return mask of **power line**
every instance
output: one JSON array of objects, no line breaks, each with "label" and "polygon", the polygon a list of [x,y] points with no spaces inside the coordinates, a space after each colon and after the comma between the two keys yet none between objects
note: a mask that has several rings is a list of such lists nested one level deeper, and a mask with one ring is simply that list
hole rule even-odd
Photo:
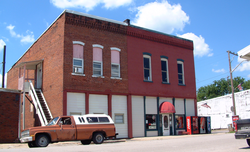
[{"label": "power line", "polygon": [[228,74],[226,71],[225,73],[212,77],[209,78],[198,82],[197,83],[203,82],[214,78],[218,77],[222,75]]}]

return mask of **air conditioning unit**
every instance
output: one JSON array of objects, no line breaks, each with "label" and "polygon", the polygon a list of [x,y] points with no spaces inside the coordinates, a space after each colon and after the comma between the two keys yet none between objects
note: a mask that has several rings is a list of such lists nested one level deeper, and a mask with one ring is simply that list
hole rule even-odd
[{"label": "air conditioning unit", "polygon": [[83,69],[80,67],[75,67],[74,69],[74,73],[83,73]]}]

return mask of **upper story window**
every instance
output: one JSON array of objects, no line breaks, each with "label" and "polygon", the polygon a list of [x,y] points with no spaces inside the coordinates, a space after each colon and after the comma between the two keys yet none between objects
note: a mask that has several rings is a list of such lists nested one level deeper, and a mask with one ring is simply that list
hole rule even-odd
[{"label": "upper story window", "polygon": [[168,57],[162,56],[161,57],[161,66],[162,78],[162,82],[165,83],[169,83],[169,79],[168,66]]},{"label": "upper story window", "polygon": [[111,47],[111,77],[114,78],[120,78],[120,52],[121,50],[119,48]]},{"label": "upper story window", "polygon": [[93,47],[93,76],[96,77],[103,76],[103,65],[102,54],[103,46],[102,46],[98,44],[94,44]]},{"label": "upper story window", "polygon": [[178,84],[180,85],[184,85],[185,84],[184,77],[184,61],[180,59],[178,59],[177,62],[178,77]]},{"label": "upper story window", "polygon": [[143,57],[144,67],[144,81],[152,81],[151,65],[151,54],[149,53],[143,53]]},{"label": "upper story window", "polygon": [[73,41],[73,73],[76,74],[83,74],[84,72],[84,45],[86,45],[82,42],[78,41]]}]

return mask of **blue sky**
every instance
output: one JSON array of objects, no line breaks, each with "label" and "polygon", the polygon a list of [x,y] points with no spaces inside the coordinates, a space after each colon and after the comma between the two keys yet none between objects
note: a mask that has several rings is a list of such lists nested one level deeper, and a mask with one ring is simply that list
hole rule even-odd
[{"label": "blue sky", "polygon": [[[0,3],[0,62],[2,63],[3,46],[5,43],[7,48],[6,73],[33,43],[64,10],[67,9],[107,18],[119,21],[123,21],[129,18],[133,24],[165,33],[190,39],[194,41],[194,55],[196,75],[196,85],[197,89],[202,86],[212,84],[214,80],[218,80],[229,76],[229,64],[227,51],[229,50],[236,53],[240,50],[249,45],[250,39],[250,8],[250,0],[239,0],[241,1],[229,0],[225,1],[211,0],[207,1],[203,0],[115,0],[26,0],[22,1],[16,0],[2,0]],[[250,62],[243,62],[233,73],[233,77],[240,76],[248,80],[250,79]],[[236,67],[239,63],[238,57],[234,57],[232,63],[232,68]],[[2,76],[2,64],[0,65],[0,79]],[[184,72],[188,75],[188,70]],[[231,60],[233,57],[231,54]]]}]

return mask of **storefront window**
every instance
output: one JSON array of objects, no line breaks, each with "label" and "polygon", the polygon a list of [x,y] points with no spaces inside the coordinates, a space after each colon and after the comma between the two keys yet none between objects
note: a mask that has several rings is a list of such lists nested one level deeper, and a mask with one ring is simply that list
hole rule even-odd
[{"label": "storefront window", "polygon": [[184,125],[185,127],[184,123],[184,119],[185,119],[184,115],[175,115],[176,123],[176,129],[181,129],[185,128]]},{"label": "storefront window", "polygon": [[156,124],[156,115],[146,115],[146,129],[150,129],[148,130],[153,129],[157,129]]}]

